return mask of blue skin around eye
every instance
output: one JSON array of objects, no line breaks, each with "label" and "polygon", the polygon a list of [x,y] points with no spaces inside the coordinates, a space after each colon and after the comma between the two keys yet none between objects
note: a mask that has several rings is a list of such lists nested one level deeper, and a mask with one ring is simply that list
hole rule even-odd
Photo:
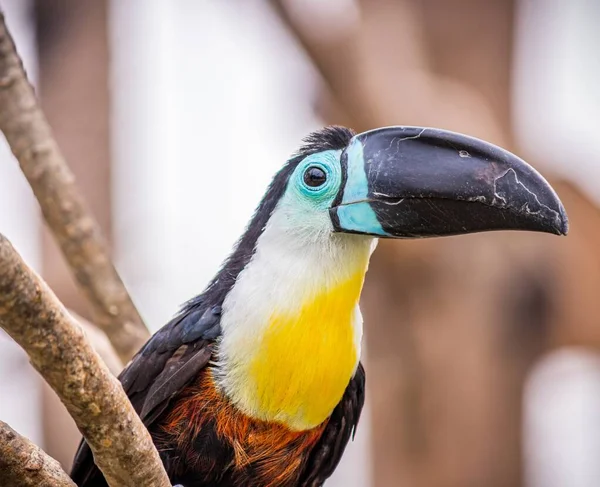
[{"label": "blue skin around eye", "polygon": [[[293,225],[306,226],[312,226],[311,220],[316,213],[327,213],[334,199],[338,192],[341,180],[341,169],[339,161],[341,150],[329,150],[307,156],[299,163],[291,177],[285,192],[278,204],[279,208],[286,211],[288,222]],[[327,175],[326,183],[318,187],[308,187],[304,181],[304,175],[307,169],[312,166],[316,166],[324,170]]]},{"label": "blue skin around eye", "polygon": [[382,236],[390,236],[383,229],[376,216],[375,212],[366,200],[368,197],[368,182],[365,170],[365,164],[362,143],[354,137],[351,142],[347,150],[348,161],[347,162],[347,179],[343,194],[342,203],[337,209],[337,213],[341,228],[350,231]]},{"label": "blue skin around eye", "polygon": [[[339,160],[341,151],[337,150],[330,150],[310,155],[304,159],[298,171],[298,177],[300,180],[300,189],[303,194],[312,198],[318,198],[322,200],[328,197],[333,198],[337,192],[340,178],[340,173]],[[326,185],[321,188],[310,188],[304,185],[302,181],[303,175],[307,168],[313,165],[322,168],[327,174],[328,179]]]}]

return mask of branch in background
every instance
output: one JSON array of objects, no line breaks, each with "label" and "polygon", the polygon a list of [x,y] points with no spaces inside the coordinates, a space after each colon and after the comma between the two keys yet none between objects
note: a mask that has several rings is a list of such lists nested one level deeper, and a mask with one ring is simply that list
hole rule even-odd
[{"label": "branch in background", "polygon": [[39,203],[46,222],[52,231],[81,288],[92,305],[94,324],[105,332],[123,363],[127,363],[149,337],[149,333],[111,261],[106,243],[102,235],[98,224],[90,212],[75,183],[74,177],[60,151],[37,101],[34,91],[27,78],[2,14],[0,12],[0,127],[20,165]]},{"label": "branch in background", "polygon": [[72,317],[76,320],[83,330],[88,341],[101,358],[113,375],[118,376],[123,368],[123,364],[117,355],[113,347],[103,331],[87,320],[77,314],[71,310],[68,310]]},{"label": "branch in background", "polygon": [[135,487],[142,485],[157,487],[171,487],[168,478],[148,432],[139,418],[117,380],[87,342],[83,331],[44,282],[25,264],[6,238],[0,234],[0,324],[27,353],[33,365],[59,396],[93,451],[95,462],[101,470],[111,487]]},{"label": "branch in background", "polygon": [[[314,26],[326,23],[314,20],[320,11],[307,13],[307,8],[292,8],[294,2],[282,0],[269,1],[282,24],[310,58],[328,88],[327,95],[333,102],[326,106],[330,111],[324,115],[335,115],[336,119],[327,118],[328,123],[346,122],[345,117],[339,118],[340,113],[348,118],[348,124],[359,132],[376,127],[401,124],[442,127],[490,139],[499,145],[507,146],[507,139],[486,100],[473,88],[435,73],[430,69],[415,3],[407,0],[359,2],[360,13],[358,21],[332,35],[326,30]],[[322,102],[318,110],[322,116]]]},{"label": "branch in background", "polygon": [[328,35],[326,39],[318,37],[311,28],[310,23],[307,19],[303,20],[290,9],[289,2],[281,0],[270,0],[270,5],[282,24],[305,52],[322,78],[327,91],[327,95],[336,111],[343,110],[345,116],[350,118],[348,125],[360,131],[366,127],[370,128],[374,124],[369,110],[364,108],[361,90],[357,92],[360,77],[355,71],[358,65],[356,48],[357,42],[357,31],[350,26],[338,31],[336,36]]},{"label": "branch in background", "polygon": [[4,422],[0,421],[0,477],[2,485],[9,485],[13,487],[77,487],[70,478],[57,461],[27,439],[20,435]]}]

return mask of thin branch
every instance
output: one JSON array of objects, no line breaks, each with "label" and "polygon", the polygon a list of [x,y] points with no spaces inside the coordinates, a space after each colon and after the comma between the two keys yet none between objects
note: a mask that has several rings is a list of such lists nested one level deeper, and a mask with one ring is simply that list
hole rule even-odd
[{"label": "thin branch", "polygon": [[15,487],[76,487],[75,484],[61,467],[58,461],[48,455],[41,449],[26,438],[20,435],[4,422],[0,421],[0,484]]},{"label": "thin branch", "polygon": [[105,332],[123,362],[127,363],[149,337],[149,333],[111,261],[108,249],[97,222],[91,214],[60,151],[45,117],[40,108],[33,89],[27,79],[24,69],[4,20],[4,16],[0,13],[0,129],[4,134],[39,203],[46,222],[52,231],[81,288],[92,305],[95,324]]},{"label": "thin branch", "polygon": [[6,238],[0,234],[0,324],[28,354],[31,362],[61,399],[91,448],[96,462],[111,487],[132,487],[143,486],[170,487],[168,478],[149,434],[130,403],[120,384],[88,343],[83,331],[48,287],[23,261]]}]

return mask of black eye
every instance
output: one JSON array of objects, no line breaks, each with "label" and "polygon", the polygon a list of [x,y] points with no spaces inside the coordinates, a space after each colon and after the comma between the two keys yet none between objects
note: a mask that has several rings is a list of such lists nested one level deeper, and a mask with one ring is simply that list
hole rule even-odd
[{"label": "black eye", "polygon": [[321,186],[326,182],[327,176],[324,170],[316,166],[312,166],[305,170],[304,177],[304,181],[307,186],[312,187],[317,187]]}]

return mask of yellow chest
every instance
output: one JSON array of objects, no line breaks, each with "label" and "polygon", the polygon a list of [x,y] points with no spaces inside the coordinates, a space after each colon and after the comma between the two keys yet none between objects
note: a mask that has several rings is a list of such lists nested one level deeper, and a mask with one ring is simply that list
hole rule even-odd
[{"label": "yellow chest", "polygon": [[360,331],[355,328],[362,325],[357,322],[357,305],[363,278],[361,274],[333,289],[316,296],[312,301],[303,305],[298,315],[275,315],[269,324],[259,349],[250,363],[249,377],[255,391],[257,409],[268,416],[285,422],[294,429],[308,429],[316,426],[326,419],[340,400],[358,364]]},{"label": "yellow chest", "polygon": [[335,286],[317,293],[311,293],[311,298],[296,308],[295,312],[274,312],[261,332],[246,341],[253,348],[246,360],[236,362],[232,376],[236,378],[234,386],[228,392],[234,402],[250,415],[259,419],[284,423],[293,430],[305,430],[313,428],[322,423],[331,413],[340,400],[358,364],[362,329],[362,322],[358,308],[358,302],[364,278],[364,268],[353,276]]}]

